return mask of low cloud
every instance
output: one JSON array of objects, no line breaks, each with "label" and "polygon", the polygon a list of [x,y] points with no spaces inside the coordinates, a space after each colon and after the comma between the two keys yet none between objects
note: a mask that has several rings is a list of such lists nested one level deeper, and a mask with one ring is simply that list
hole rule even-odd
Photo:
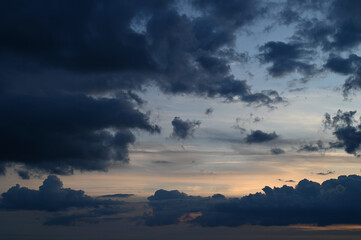
[{"label": "low cloud", "polygon": [[330,114],[326,113],[324,118],[323,123],[326,129],[332,130],[333,135],[337,138],[337,142],[331,144],[331,147],[336,148],[343,147],[346,152],[350,154],[354,154],[355,156],[359,156],[360,147],[361,143],[361,135],[360,122],[357,120],[355,118],[356,111],[348,111],[344,112],[339,109],[336,114],[332,116]]},{"label": "low cloud", "polygon": [[194,136],[193,134],[200,125],[201,123],[201,121],[193,120],[183,120],[179,117],[175,117],[172,121],[173,131],[171,135],[174,138],[181,140],[183,140]]},{"label": "low cloud", "polygon": [[68,188],[63,188],[63,184],[57,176],[53,175],[49,175],[44,181],[39,190],[35,190],[24,187],[20,187],[18,184],[10,188],[8,191],[1,194],[2,198],[0,200],[0,209],[11,210],[32,210],[55,211],[65,210],[73,207],[77,208],[94,207],[98,207],[106,205],[116,205],[120,203],[118,201],[97,199],[87,195],[81,190],[75,190]]},{"label": "low cloud", "polygon": [[249,143],[262,143],[271,141],[278,138],[279,137],[275,132],[271,133],[267,133],[260,130],[254,130],[256,131],[251,131],[251,133],[246,136],[246,142]]},{"label": "low cloud", "polygon": [[283,226],[297,224],[315,224],[321,226],[336,224],[361,224],[359,217],[361,210],[359,199],[361,196],[361,176],[353,175],[349,176],[340,176],[336,179],[332,179],[325,181],[321,184],[305,179],[299,182],[295,187],[287,186],[271,188],[267,186],[263,189],[263,193],[250,194],[241,198],[225,198],[224,196],[219,198],[189,196],[184,193],[176,191],[167,192],[163,189],[162,197],[156,197],[157,193],[153,196],[149,198],[149,204],[153,210],[153,214],[144,217],[147,225],[163,225],[179,223],[181,216],[190,213],[199,213],[196,218],[189,220],[189,223],[210,227],[223,226],[239,226],[248,224],[270,226],[274,225]]},{"label": "low cloud", "polygon": [[148,114],[142,113],[133,102],[129,101],[128,95],[119,95],[117,99],[101,98],[95,98],[77,94],[45,93],[40,96],[24,95],[2,94],[0,104],[0,113],[3,117],[0,132],[2,137],[0,141],[0,163],[10,161],[22,164],[28,169],[33,168],[56,174],[71,174],[75,169],[82,170],[106,170],[115,161],[128,163],[128,146],[134,143],[135,137],[129,129],[138,129],[153,133],[160,133],[160,127],[150,123]]},{"label": "low cloud", "polygon": [[84,222],[89,223],[94,223],[107,220],[107,217],[111,217],[109,220],[113,219],[115,215],[128,212],[133,210],[133,208],[122,201],[116,200],[119,198],[126,198],[134,195],[131,194],[122,194],[106,195],[95,198],[87,195],[81,190],[75,190],[68,188],[64,188],[60,179],[54,175],[49,175],[44,181],[37,191],[35,190],[24,187],[20,187],[18,184],[12,187],[5,192],[1,194],[0,203],[0,210],[36,210],[50,212],[50,216],[46,217],[44,225],[72,225]]}]

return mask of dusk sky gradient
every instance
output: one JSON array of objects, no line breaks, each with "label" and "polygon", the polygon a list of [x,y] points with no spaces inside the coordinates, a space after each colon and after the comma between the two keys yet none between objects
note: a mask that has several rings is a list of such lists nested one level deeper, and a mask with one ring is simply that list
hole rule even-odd
[{"label": "dusk sky gradient", "polygon": [[15,0],[0,2],[0,223],[0,239],[275,239],[358,239],[361,233],[361,114],[359,110],[361,98],[361,1],[355,0],[226,0],[122,0],[36,1]]}]

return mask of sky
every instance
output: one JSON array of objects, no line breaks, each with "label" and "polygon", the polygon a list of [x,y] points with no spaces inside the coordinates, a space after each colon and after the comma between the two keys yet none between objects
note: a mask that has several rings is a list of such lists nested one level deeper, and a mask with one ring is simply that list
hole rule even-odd
[{"label": "sky", "polygon": [[360,1],[352,0],[309,1],[289,0],[171,0],[67,1],[43,0],[35,1],[0,1],[0,226],[0,239],[118,239],[162,239],[186,237],[190,239],[355,239],[360,235],[361,209],[358,203],[361,199],[361,115],[358,111],[361,94],[361,32]]}]

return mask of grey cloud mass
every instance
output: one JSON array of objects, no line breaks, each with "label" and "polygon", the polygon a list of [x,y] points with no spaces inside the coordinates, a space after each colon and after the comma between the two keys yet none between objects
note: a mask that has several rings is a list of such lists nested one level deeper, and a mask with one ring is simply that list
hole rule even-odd
[{"label": "grey cloud mass", "polygon": [[249,143],[261,143],[270,141],[275,139],[279,137],[275,132],[270,133],[264,132],[260,130],[254,130],[256,131],[251,131],[251,133],[246,136],[246,142]]},{"label": "grey cloud mass", "polygon": [[359,204],[359,199],[361,195],[361,177],[356,175],[340,176],[336,179],[325,180],[322,184],[305,179],[299,182],[295,187],[287,186],[271,188],[267,186],[263,189],[263,193],[250,194],[241,198],[221,198],[189,196],[179,192],[171,197],[164,197],[160,198],[150,197],[148,202],[153,209],[153,215],[145,218],[147,225],[165,225],[179,223],[180,217],[188,213],[201,213],[196,218],[189,220],[189,223],[208,227],[225,226],[237,226],[250,224],[255,225],[275,226],[273,225],[283,226],[295,224],[315,224],[321,226],[336,224],[360,224],[360,220],[359,215],[361,211]]},{"label": "grey cloud mass", "polygon": [[[0,31],[2,36],[0,40],[0,91],[1,95],[0,114],[5,117],[1,120],[0,163],[14,162],[55,174],[71,174],[75,170],[107,170],[113,161],[128,162],[128,146],[137,140],[131,131],[137,128],[152,133],[160,133],[160,127],[149,122],[149,115],[140,111],[145,102],[135,93],[154,85],[166,94],[187,94],[200,97],[219,98],[228,102],[241,101],[251,105],[272,107],[286,101],[274,90],[252,91],[250,84],[245,79],[238,79],[231,71],[230,63],[243,55],[235,49],[236,35],[238,30],[258,20],[266,11],[262,1],[229,1],[222,3],[215,1],[191,1],[187,3],[200,13],[197,17],[181,13],[176,2],[171,0],[145,1],[141,0],[129,1],[68,1],[42,0],[34,2],[16,0],[10,2],[6,1],[0,2]],[[176,133],[177,137],[185,138],[193,133],[193,127]],[[6,172],[2,166],[0,173]]]},{"label": "grey cloud mass", "polygon": [[336,114],[332,116],[326,112],[325,117],[323,122],[326,129],[332,130],[333,135],[337,138],[337,142],[330,145],[332,146],[330,147],[337,148],[343,147],[347,153],[356,155],[358,157],[361,143],[361,137],[360,122],[356,120],[354,116],[356,113],[356,111],[344,111],[339,110]]},{"label": "grey cloud mass", "polygon": [[2,198],[0,200],[0,209],[13,210],[32,210],[55,211],[65,210],[73,207],[77,208],[94,207],[98,207],[102,205],[116,205],[120,202],[104,199],[96,199],[86,195],[83,190],[75,190],[68,188],[63,188],[63,184],[57,176],[53,175],[49,175],[44,181],[37,191],[25,187],[21,187],[17,184],[16,186],[10,188],[8,191],[1,194]]},{"label": "grey cloud mass", "polygon": [[200,126],[201,122],[202,121],[192,120],[183,120],[179,117],[174,117],[174,118],[171,123],[173,127],[173,131],[171,135],[174,138],[183,140],[193,136],[194,133],[196,129]]},{"label": "grey cloud mass", "polygon": [[[94,98],[77,94],[49,94],[35,95],[12,95],[5,94],[1,95],[0,112],[3,117],[0,131],[2,138],[0,142],[0,162],[12,161],[24,164],[28,167],[59,174],[71,174],[74,169],[87,170],[105,170],[114,161],[128,162],[128,152],[127,147],[135,141],[135,137],[129,129],[137,128],[153,133],[160,133],[160,127],[149,122],[149,116],[139,111],[133,103],[124,98],[111,99],[107,98]],[[115,131],[109,132],[110,127]]]}]

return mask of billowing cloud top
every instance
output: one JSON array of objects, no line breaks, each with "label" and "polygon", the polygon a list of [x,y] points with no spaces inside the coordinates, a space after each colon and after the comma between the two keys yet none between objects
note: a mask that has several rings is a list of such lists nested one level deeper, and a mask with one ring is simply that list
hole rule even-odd
[{"label": "billowing cloud top", "polygon": [[191,196],[175,191],[168,192],[164,190],[160,190],[162,194],[157,191],[155,195],[149,198],[149,203],[153,210],[153,216],[148,216],[145,218],[147,225],[161,225],[174,224],[179,222],[182,216],[188,213],[200,213],[198,217],[189,221],[204,226],[212,227],[217,226],[236,226],[248,224],[272,226],[272,225],[313,224],[321,225],[342,224],[360,224],[360,220],[359,215],[361,211],[359,200],[361,196],[361,177],[356,175],[340,176],[336,179],[332,179],[325,181],[321,184],[305,179],[301,181],[294,187],[287,186],[271,188],[267,186],[263,189],[263,193],[250,194],[241,198],[209,197],[197,197]]},{"label": "billowing cloud top", "polygon": [[0,209],[15,210],[33,210],[56,211],[67,209],[74,207],[78,208],[93,207],[98,207],[102,205],[116,205],[120,203],[117,201],[102,199],[98,199],[88,196],[81,190],[75,190],[68,188],[63,188],[63,184],[57,176],[53,175],[49,175],[44,181],[37,191],[25,187],[21,187],[17,184],[16,186],[10,188],[8,191],[1,194],[2,198],[0,200]]}]

